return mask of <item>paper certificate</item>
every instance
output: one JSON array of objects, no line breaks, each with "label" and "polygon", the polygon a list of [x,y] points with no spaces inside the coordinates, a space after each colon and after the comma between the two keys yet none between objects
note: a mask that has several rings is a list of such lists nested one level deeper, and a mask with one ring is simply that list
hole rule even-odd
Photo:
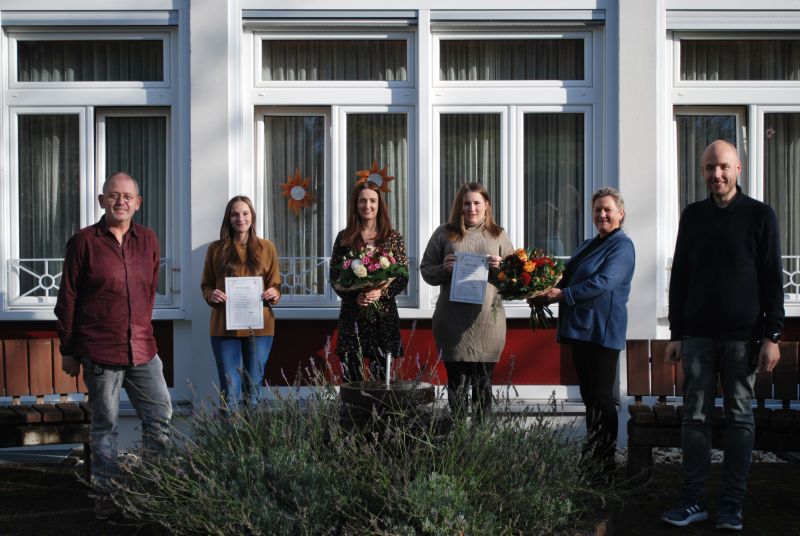
[{"label": "paper certificate", "polygon": [[227,295],[226,308],[226,330],[259,329],[264,328],[262,295],[263,289],[263,281],[261,277],[225,277],[225,291]]},{"label": "paper certificate", "polygon": [[453,269],[450,292],[450,301],[478,304],[483,304],[489,275],[488,260],[487,256],[465,253],[456,253],[457,259]]}]

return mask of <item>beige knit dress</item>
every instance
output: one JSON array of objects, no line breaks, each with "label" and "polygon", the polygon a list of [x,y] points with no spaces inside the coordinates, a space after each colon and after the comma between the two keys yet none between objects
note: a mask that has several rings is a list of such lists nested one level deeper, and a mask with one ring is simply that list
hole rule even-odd
[{"label": "beige knit dress", "polygon": [[497,362],[505,344],[506,330],[506,319],[502,303],[493,285],[488,284],[483,305],[450,301],[450,289],[451,273],[444,268],[443,261],[446,255],[461,252],[505,257],[514,251],[513,245],[504,230],[495,238],[485,231],[482,223],[472,228],[468,228],[464,239],[454,242],[449,240],[447,228],[443,225],[437,228],[426,247],[420,267],[422,277],[428,284],[441,287],[433,318],[433,335],[444,362]]}]

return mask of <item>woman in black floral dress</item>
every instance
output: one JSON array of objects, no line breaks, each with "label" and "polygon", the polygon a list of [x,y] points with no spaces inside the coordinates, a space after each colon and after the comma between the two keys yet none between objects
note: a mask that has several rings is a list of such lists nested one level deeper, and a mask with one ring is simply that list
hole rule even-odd
[{"label": "woman in black floral dress", "polygon": [[[363,379],[363,363],[365,357],[376,365],[383,362],[384,355],[390,353],[395,357],[402,355],[399,319],[395,297],[407,287],[408,277],[397,277],[385,288],[364,292],[342,292],[335,290],[342,300],[338,324],[338,340],[336,352],[345,366],[344,377],[352,382]],[[347,227],[338,234],[334,242],[330,265],[329,281],[334,282],[339,278],[343,262],[355,255],[348,253],[373,248],[390,252],[399,264],[407,268],[407,257],[405,245],[401,234],[392,228],[389,214],[380,189],[373,183],[368,181],[356,185],[349,202]],[[374,307],[377,302],[376,311],[367,311],[366,307]]]}]

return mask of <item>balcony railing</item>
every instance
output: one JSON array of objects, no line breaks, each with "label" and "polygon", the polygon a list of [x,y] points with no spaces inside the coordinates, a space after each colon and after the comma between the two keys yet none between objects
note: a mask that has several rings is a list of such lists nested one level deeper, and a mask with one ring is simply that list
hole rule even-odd
[{"label": "balcony railing", "polygon": [[[12,309],[25,309],[52,308],[56,301],[59,289],[63,267],[63,258],[47,258],[45,259],[10,259],[7,264],[6,277],[6,307]],[[156,306],[168,306],[173,304],[173,295],[178,292],[171,283],[172,279],[172,271],[170,259],[162,257],[160,261],[159,282],[156,297]]]}]

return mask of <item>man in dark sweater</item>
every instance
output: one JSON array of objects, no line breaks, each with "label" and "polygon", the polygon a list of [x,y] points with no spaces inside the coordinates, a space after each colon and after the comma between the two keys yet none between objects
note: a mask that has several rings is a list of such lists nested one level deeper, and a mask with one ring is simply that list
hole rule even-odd
[{"label": "man in dark sweater", "polygon": [[710,195],[707,199],[689,205],[681,216],[670,279],[669,308],[671,340],[666,349],[666,358],[675,361],[682,360],[685,377],[682,437],[684,479],[680,502],[662,515],[662,521],[679,527],[709,518],[704,504],[705,486],[710,469],[711,421],[718,374],[723,388],[725,424],[723,478],[717,529],[742,530],[742,512],[754,438],[754,420],[752,410],[753,387],[756,370],[772,371],[780,358],[778,346],[784,317],[781,259],[777,219],[772,208],[745,195],[736,183],[741,167],[736,148],[726,141],[718,140],[707,146],[702,158],[702,173]]}]

